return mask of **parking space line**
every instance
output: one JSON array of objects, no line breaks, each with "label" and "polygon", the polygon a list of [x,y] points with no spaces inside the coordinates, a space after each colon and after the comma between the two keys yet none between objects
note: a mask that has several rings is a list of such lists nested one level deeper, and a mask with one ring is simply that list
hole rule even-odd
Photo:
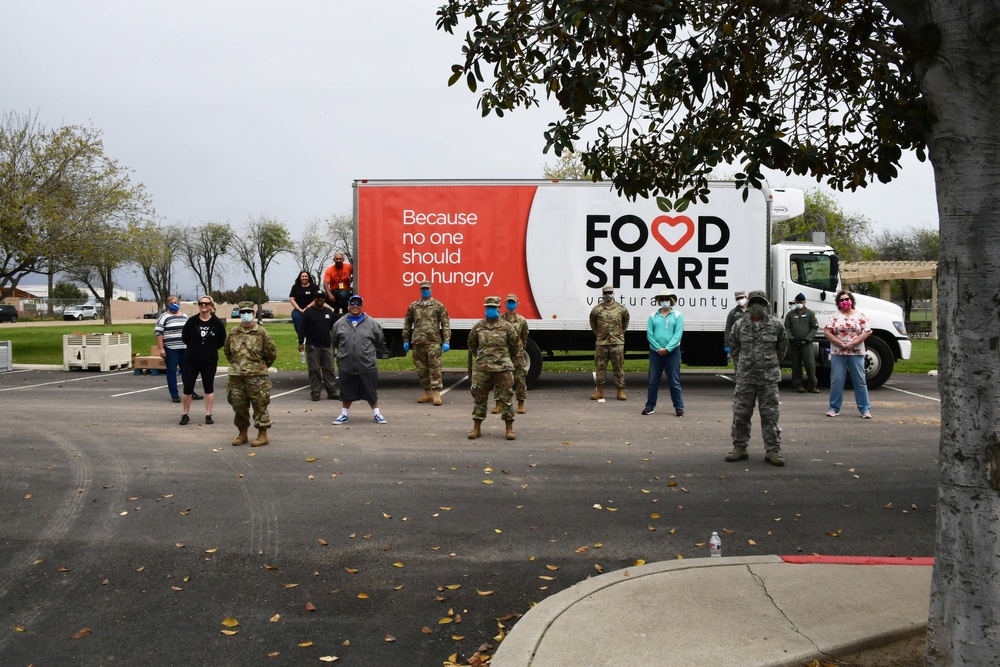
[{"label": "parking space line", "polygon": [[304,385],[304,386],[294,389],[278,394],[273,395],[270,397],[272,400],[277,398],[299,392],[306,389],[310,389],[310,385]]},{"label": "parking space line", "polygon": [[716,377],[722,378],[734,383],[735,385],[735,380],[731,375],[725,374],[717,374]]},{"label": "parking space line", "polygon": [[80,377],[72,379],[41,383],[16,387],[12,387],[0,389],[1,392],[21,390],[46,386],[56,384],[62,384],[86,380],[90,380],[103,379],[115,375],[119,375],[133,372],[130,370],[125,372],[108,374],[104,373],[90,377]]},{"label": "parking space line", "polygon": [[888,384],[884,384],[883,387],[889,389],[902,393],[921,398],[938,402],[942,401],[939,397],[935,397],[923,395],[897,388]]},{"label": "parking space line", "polygon": [[441,394],[445,394],[465,381],[469,379],[469,375],[465,375],[460,379],[452,385],[442,390]]}]

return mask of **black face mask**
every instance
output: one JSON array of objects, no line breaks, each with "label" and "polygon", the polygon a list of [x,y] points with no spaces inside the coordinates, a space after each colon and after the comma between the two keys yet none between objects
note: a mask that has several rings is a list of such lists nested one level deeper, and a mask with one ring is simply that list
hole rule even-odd
[{"label": "black face mask", "polygon": [[749,310],[751,317],[756,319],[760,319],[764,318],[767,314],[767,310],[766,306],[758,303],[754,303],[749,306]]}]

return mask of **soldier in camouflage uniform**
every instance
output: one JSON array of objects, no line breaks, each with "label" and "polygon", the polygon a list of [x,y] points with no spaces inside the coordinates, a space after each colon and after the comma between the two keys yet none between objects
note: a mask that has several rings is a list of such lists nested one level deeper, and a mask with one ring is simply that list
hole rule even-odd
[{"label": "soldier in camouflage uniform", "polygon": [[590,400],[599,400],[604,398],[603,389],[606,379],[607,367],[609,360],[613,370],[614,380],[617,390],[617,400],[626,400],[624,377],[624,354],[625,332],[629,324],[629,311],[622,305],[614,300],[612,285],[607,285],[602,290],[602,300],[590,312],[590,326],[596,337],[595,356],[596,377],[595,381],[596,389]]},{"label": "soldier in camouflage uniform", "polygon": [[[521,351],[517,358],[512,359],[514,366],[514,388],[517,401],[517,414],[526,414],[525,402],[526,398],[526,375],[528,363],[527,354],[525,350],[528,341],[529,331],[527,320],[516,312],[518,301],[516,294],[511,293],[506,296],[506,311],[500,315],[501,319],[511,324],[517,334],[521,344]],[[498,396],[491,414],[500,414],[502,406]]]},{"label": "soldier in camouflage uniform", "polygon": [[780,455],[779,398],[778,385],[781,378],[780,363],[788,349],[788,338],[782,322],[768,313],[768,301],[763,291],[755,290],[748,294],[749,314],[735,322],[731,335],[731,353],[736,364],[736,384],[733,402],[733,420],[732,427],[733,451],[724,458],[728,463],[748,459],[747,446],[750,438],[751,422],[755,401],[759,406],[761,429],[766,451],[765,461],[776,466],[784,466],[784,461]]},{"label": "soldier in camouflage uniform", "polygon": [[499,313],[500,297],[492,296],[485,299],[486,317],[474,324],[469,333],[468,342],[470,374],[472,379],[471,392],[475,403],[473,411],[474,426],[468,435],[469,440],[481,437],[481,424],[486,415],[486,407],[491,389],[495,391],[502,408],[502,417],[506,425],[506,440],[515,440],[513,428],[514,414],[512,402],[514,381],[513,372],[515,365],[513,361],[522,350],[520,339],[512,326],[501,318]]},{"label": "soldier in camouflage uniform", "polygon": [[402,333],[404,352],[413,347],[413,359],[424,394],[418,399],[418,403],[432,402],[437,406],[442,405],[441,393],[442,385],[441,367],[442,353],[450,350],[450,321],[445,305],[431,297],[431,283],[423,280],[420,284],[421,298],[411,303],[407,310],[404,320]]},{"label": "soldier in camouflage uniform", "polygon": [[224,344],[224,353],[229,362],[227,398],[235,413],[234,424],[239,430],[238,436],[232,441],[232,445],[239,446],[248,443],[249,414],[252,406],[253,412],[253,422],[259,434],[250,446],[257,447],[269,444],[267,433],[272,424],[267,409],[270,401],[271,382],[268,377],[268,369],[277,357],[276,347],[268,332],[254,321],[254,304],[248,300],[239,304],[241,323],[230,331]]}]

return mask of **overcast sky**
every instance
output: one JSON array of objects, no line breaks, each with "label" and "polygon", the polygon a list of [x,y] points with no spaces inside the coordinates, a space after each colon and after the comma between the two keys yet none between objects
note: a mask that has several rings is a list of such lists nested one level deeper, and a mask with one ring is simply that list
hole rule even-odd
[{"label": "overcast sky", "polygon": [[[437,0],[291,0],[265,2],[258,0],[0,0],[0,111],[36,112],[44,125],[91,125],[103,132],[106,153],[130,168],[152,197],[158,216],[166,222],[228,221],[238,228],[252,215],[266,214],[283,222],[297,238],[311,219],[351,213],[354,178],[539,178],[556,157],[542,154],[542,133],[551,118],[539,110],[483,119],[476,107],[476,98],[465,86],[446,87],[451,65],[461,58],[461,39],[434,29]],[[911,225],[937,229],[933,176],[929,165],[907,156],[901,178],[889,185],[876,184],[858,193],[834,193],[846,212],[864,214],[878,225],[900,230]],[[285,296],[298,269],[287,260],[267,278],[272,297]],[[772,176],[771,185],[810,189],[815,181]],[[227,289],[243,283],[243,273],[233,268],[223,277]],[[122,288],[137,289],[142,280],[128,274],[120,279]],[[192,299],[195,282],[180,276],[181,290]]]}]

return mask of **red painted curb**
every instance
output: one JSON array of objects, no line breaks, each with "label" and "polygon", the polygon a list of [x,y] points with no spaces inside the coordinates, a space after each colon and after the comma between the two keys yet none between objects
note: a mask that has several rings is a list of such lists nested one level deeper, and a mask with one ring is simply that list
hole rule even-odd
[{"label": "red painted curb", "polygon": [[853,556],[792,555],[794,556],[779,556],[784,562],[795,564],[838,564],[861,565],[908,565],[929,566],[934,564],[934,557],[875,557]]}]

